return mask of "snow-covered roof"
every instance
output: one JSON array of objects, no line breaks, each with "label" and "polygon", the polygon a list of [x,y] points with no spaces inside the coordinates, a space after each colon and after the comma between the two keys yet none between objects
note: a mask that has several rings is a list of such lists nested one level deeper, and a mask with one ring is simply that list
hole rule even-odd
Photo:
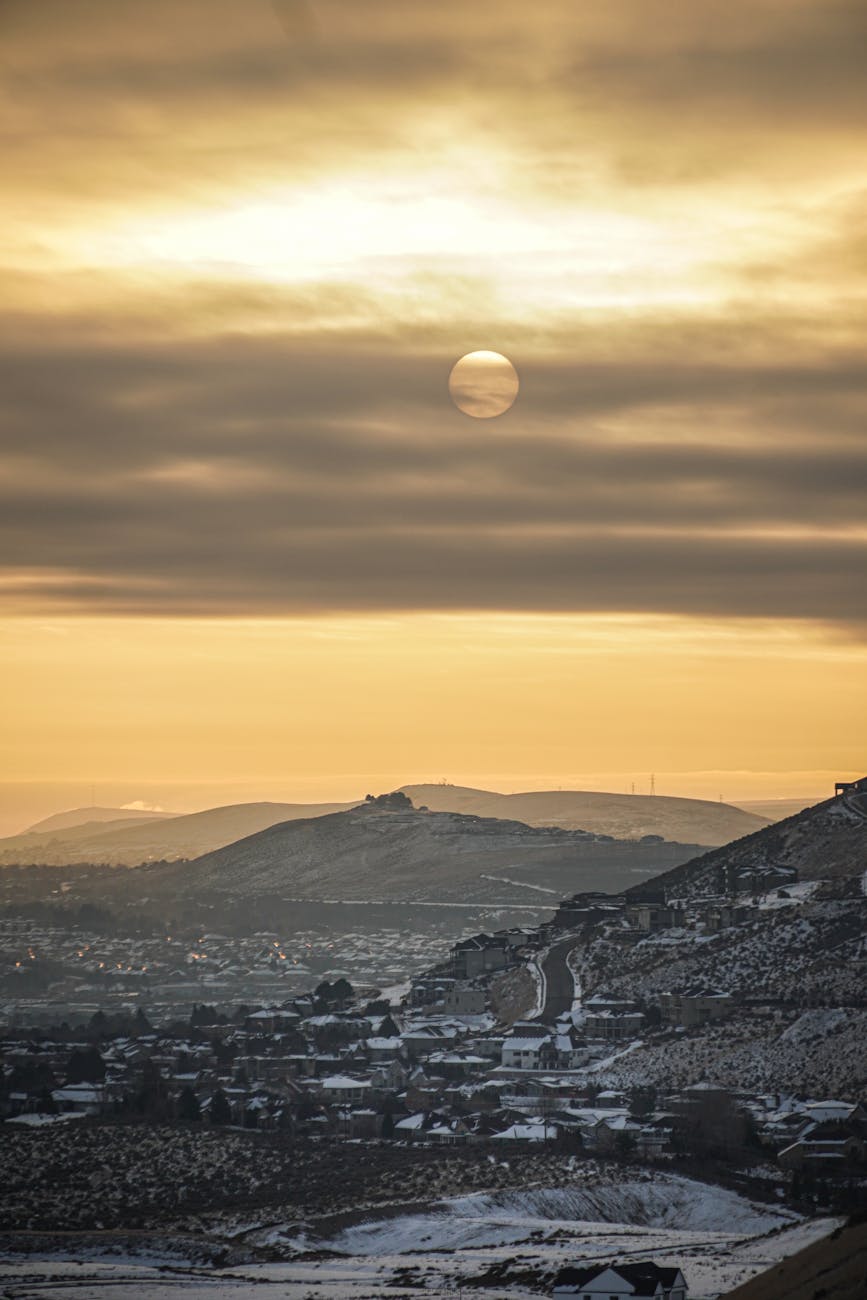
[{"label": "snow-covered roof", "polygon": [[492,1135],[493,1139],[527,1141],[543,1141],[548,1137],[553,1136],[554,1131],[551,1125],[546,1125],[542,1123],[518,1123],[511,1126],[503,1132]]}]

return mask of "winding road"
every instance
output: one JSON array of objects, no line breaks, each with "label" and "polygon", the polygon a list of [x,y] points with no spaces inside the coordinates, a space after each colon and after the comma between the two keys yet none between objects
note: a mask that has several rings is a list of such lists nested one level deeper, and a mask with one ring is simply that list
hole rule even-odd
[{"label": "winding road", "polygon": [[545,978],[546,992],[545,1001],[541,1019],[553,1022],[560,1016],[571,1009],[576,995],[574,978],[567,962],[568,953],[576,946],[577,941],[574,935],[551,947],[542,964],[542,970]]}]

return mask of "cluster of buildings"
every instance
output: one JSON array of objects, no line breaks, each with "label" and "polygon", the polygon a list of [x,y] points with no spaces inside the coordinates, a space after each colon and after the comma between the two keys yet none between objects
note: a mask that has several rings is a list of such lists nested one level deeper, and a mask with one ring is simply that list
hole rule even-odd
[{"label": "cluster of buildings", "polygon": [[720,893],[686,901],[667,899],[663,890],[650,886],[635,891],[630,896],[591,892],[578,893],[560,903],[552,919],[541,931],[550,934],[606,925],[608,937],[625,945],[636,944],[650,936],[672,928],[700,929],[709,934],[749,922],[760,899],[777,890],[783,890],[798,883],[797,873],[793,868],[773,866],[734,869],[720,879]]},{"label": "cluster of buildings", "polygon": [[206,932],[144,936],[99,933],[81,926],[74,929],[23,918],[1,917],[0,922],[0,1024],[52,1025],[137,1002],[162,1021],[188,1016],[194,1003],[206,1002],[235,1007],[251,1001],[279,1000],[303,991],[328,972],[338,969],[359,984],[404,980],[409,958],[422,962],[439,949],[434,936],[426,949],[421,936],[409,937],[397,927],[363,934],[298,931],[289,938],[269,932],[235,936]]},{"label": "cluster of buildings", "polygon": [[[111,1118],[122,1114],[286,1131],[305,1138],[387,1140],[450,1146],[478,1143],[548,1143],[574,1150],[659,1161],[692,1151],[709,1115],[732,1129],[718,1141],[741,1151],[748,1129],[756,1152],[775,1157],[781,1170],[828,1175],[828,1170],[864,1169],[867,1116],[862,1106],[846,1102],[738,1096],[700,1084],[682,1090],[601,1090],[586,1067],[617,1050],[617,1041],[640,1033],[645,1013],[601,993],[550,1026],[538,1018],[517,1022],[504,1032],[485,1005],[485,988],[440,976],[435,1004],[419,1005],[432,992],[429,977],[421,977],[399,1005],[340,980],[308,994],[228,1018],[200,1005],[186,1022],[155,1029],[139,1011],[117,1026],[97,1015],[85,1031],[7,1037],[1,1044],[0,1112],[7,1121],[28,1123],[51,1113]],[[715,1015],[726,994],[694,989],[671,997],[670,1015],[677,1019]]]}]

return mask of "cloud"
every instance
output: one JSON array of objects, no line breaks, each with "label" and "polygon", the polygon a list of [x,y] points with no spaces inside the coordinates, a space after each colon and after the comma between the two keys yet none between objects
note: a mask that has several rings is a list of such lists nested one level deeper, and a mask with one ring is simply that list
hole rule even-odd
[{"label": "cloud", "polygon": [[[720,0],[697,7],[661,0],[590,7],[567,0],[410,6],[395,1],[237,4],[235,0],[153,0],[152,4],[7,0],[0,8],[4,180],[8,183],[6,307],[0,317],[0,398],[3,420],[0,534],[9,607],[135,613],[278,613],[394,609],[625,610],[793,618],[863,627],[864,516],[863,182],[856,154],[864,110],[858,54],[866,30],[863,8],[848,3],[760,0],[736,15]],[[455,359],[473,348],[499,349],[517,362],[522,392],[510,415],[474,429],[449,404],[445,383]],[[278,193],[267,251],[248,261],[217,242],[200,258],[197,231],[214,232],[207,219]],[[306,228],[284,259],[279,203],[291,210],[311,190],[316,218],[369,231],[384,211],[408,238],[402,254],[350,231],[338,250]],[[172,262],[172,235],[191,212],[200,221]],[[426,201],[453,197],[447,216]],[[496,241],[509,221],[516,246]]]},{"label": "cloud", "polygon": [[[167,345],[139,340],[78,346],[70,340],[20,346],[4,357],[0,381],[18,433],[6,442],[7,476],[0,498],[0,536],[17,603],[147,613],[295,613],[336,609],[447,609],[630,610],[792,618],[860,624],[866,613],[855,595],[867,554],[862,508],[867,479],[863,440],[852,436],[851,404],[866,397],[863,369],[835,360],[813,366],[653,359],[580,365],[567,356],[518,359],[523,392],[511,414],[485,428],[467,424],[447,400],[446,381],[454,352],[363,336],[340,338],[205,338]],[[824,422],[820,431],[799,426],[811,404]]]}]

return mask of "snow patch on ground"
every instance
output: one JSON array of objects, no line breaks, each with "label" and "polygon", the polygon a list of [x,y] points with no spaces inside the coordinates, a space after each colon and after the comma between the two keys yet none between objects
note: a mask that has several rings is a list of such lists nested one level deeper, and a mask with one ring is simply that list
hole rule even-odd
[{"label": "snow patch on ground", "polygon": [[547,983],[542,966],[547,954],[547,949],[540,952],[537,956],[526,963],[526,968],[530,974],[535,986],[535,997],[533,1006],[524,1019],[536,1019],[542,1015],[547,997]]},{"label": "snow patch on ground", "polygon": [[85,1118],[82,1113],[69,1112],[60,1114],[25,1114],[7,1119],[5,1123],[22,1125],[30,1127],[39,1127],[64,1123]]},{"label": "snow patch on ground", "polygon": [[442,1201],[429,1212],[376,1220],[350,1227],[320,1244],[339,1253],[364,1255],[401,1254],[425,1250],[468,1249],[519,1243],[557,1230],[574,1234],[578,1226],[617,1224],[624,1228],[675,1230],[679,1233],[721,1234],[727,1238],[758,1235],[798,1222],[797,1216],[789,1211],[751,1203],[732,1191],[673,1176],[662,1176],[651,1180],[634,1180],[621,1183],[474,1194]]}]

